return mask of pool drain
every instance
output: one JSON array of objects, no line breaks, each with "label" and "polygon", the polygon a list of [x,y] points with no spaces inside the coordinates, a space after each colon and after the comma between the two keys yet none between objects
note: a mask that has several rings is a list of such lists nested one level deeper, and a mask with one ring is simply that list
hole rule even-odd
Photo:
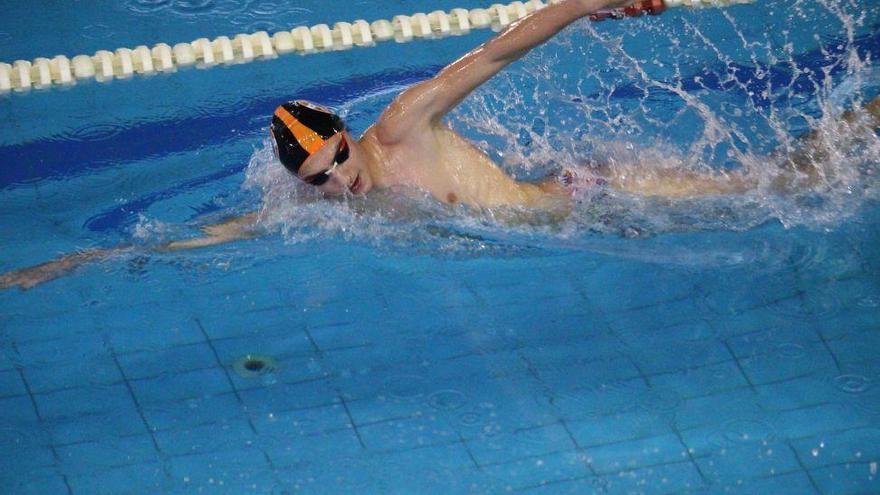
[{"label": "pool drain", "polygon": [[274,359],[267,356],[252,354],[247,354],[236,360],[233,364],[233,369],[241,378],[254,378],[268,374],[273,372],[276,367],[276,363]]}]

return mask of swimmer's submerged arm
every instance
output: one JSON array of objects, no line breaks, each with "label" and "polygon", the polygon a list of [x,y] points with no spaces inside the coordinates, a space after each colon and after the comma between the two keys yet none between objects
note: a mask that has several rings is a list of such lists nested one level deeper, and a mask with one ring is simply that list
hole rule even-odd
[{"label": "swimmer's submerged arm", "polygon": [[[865,131],[864,124],[872,131],[880,127],[880,96],[868,103],[862,109],[845,111],[830,130],[825,128],[811,131],[799,138],[799,146],[791,153],[779,151],[771,162],[781,161],[781,168],[770,184],[771,190],[780,194],[797,193],[815,185],[824,177],[821,163],[829,161],[830,146],[847,146],[846,141],[851,137],[857,140],[860,130]],[[684,198],[745,193],[758,187],[758,179],[740,171],[703,173],[673,169],[651,170],[633,169],[624,174],[612,172],[603,174],[611,187],[635,194],[676,198]],[[834,144],[828,141],[833,138]]]},{"label": "swimmer's submerged arm", "polygon": [[66,255],[54,260],[31,267],[13,271],[0,275],[0,290],[17,286],[23,289],[29,289],[40,284],[60,277],[87,263],[101,261],[115,255],[124,253],[133,250],[133,246],[126,245],[107,249],[102,248],[82,250]]},{"label": "swimmer's submerged arm", "polygon": [[259,235],[257,224],[258,213],[254,212],[202,227],[201,231],[206,235],[194,238],[171,241],[155,249],[160,252],[167,252],[201,248],[234,241],[253,238]]},{"label": "swimmer's submerged arm", "polygon": [[445,68],[435,77],[411,87],[396,98],[379,120],[379,136],[384,141],[395,141],[409,132],[422,126],[435,124],[474,90],[505,67],[555,35],[574,21],[604,8],[628,5],[632,0],[564,0],[535,12],[514,24],[499,35],[468,53]]},{"label": "swimmer's submerged arm", "polygon": [[[0,289],[11,288],[17,286],[23,289],[29,289],[35,286],[60,277],[87,263],[100,262],[113,256],[136,251],[135,246],[123,245],[113,248],[101,248],[84,250],[65,255],[57,259],[31,267],[13,271],[0,275]],[[256,237],[259,233],[257,226],[257,213],[251,213],[206,226],[201,229],[206,235],[190,239],[170,241],[153,250],[157,252],[170,252],[211,246],[233,241]]]}]

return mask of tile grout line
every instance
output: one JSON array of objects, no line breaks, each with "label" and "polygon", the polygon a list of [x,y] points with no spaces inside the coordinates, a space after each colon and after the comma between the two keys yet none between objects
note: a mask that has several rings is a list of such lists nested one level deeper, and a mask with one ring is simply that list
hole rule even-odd
[{"label": "tile grout line", "polygon": [[456,430],[456,433],[462,446],[463,446],[470,460],[473,464],[478,470],[482,470],[482,467],[476,459],[467,442],[459,430]]},{"label": "tile grout line", "polygon": [[[348,418],[349,424],[354,432],[359,444],[362,449],[367,449],[367,447],[345,399],[345,398],[339,389],[335,390],[338,400],[342,405]],[[322,362],[324,358],[324,353],[313,337],[309,329],[309,324],[306,322],[303,326],[303,331],[317,356]],[[387,309],[388,305],[387,301],[383,296],[383,308]]]},{"label": "tile grout line", "polygon": [[709,480],[697,462],[692,453],[690,448],[686,443],[683,437],[673,421],[669,425],[680,443],[685,450],[688,458],[698,473],[702,481],[707,485],[711,484]]},{"label": "tile grout line", "polygon": [[31,388],[24,374],[24,369],[18,366],[15,368],[26,390],[26,394],[29,398],[34,410],[37,420],[42,423],[44,421],[40,412],[36,401],[34,395],[31,390]]},{"label": "tile grout line", "polygon": [[[600,479],[615,475],[620,475],[624,473],[629,473],[645,469],[650,469],[667,466],[673,466],[688,463],[688,460],[677,460],[673,461],[659,463],[621,469],[598,474],[596,478]],[[548,485],[556,484],[569,483],[575,481],[590,479],[590,476],[579,477],[569,478],[551,481],[545,483],[525,486],[514,491],[524,491]],[[672,493],[670,492],[662,492],[665,493]]]},{"label": "tile grout line", "polygon": [[575,482],[576,481],[586,480],[590,479],[590,476],[584,476],[580,477],[577,477],[561,479],[557,480],[543,481],[537,484],[527,485],[517,488],[512,491],[516,492],[523,492],[538,488],[549,486]]},{"label": "tile grout line", "polygon": [[[230,395],[235,395],[235,391],[230,390],[223,392],[190,396],[177,399],[165,400],[150,402],[149,406],[160,406],[172,404],[182,401],[197,399],[204,399],[222,397]],[[317,382],[327,380],[327,376],[302,380],[278,382],[287,385],[298,385]],[[311,409],[323,407],[334,403],[328,403],[315,405],[285,409],[281,412]],[[40,392],[33,394],[36,396],[45,395],[60,392],[76,390],[84,387],[70,387],[47,392]],[[75,417],[87,417],[105,414],[100,412],[79,414]],[[239,389],[238,392],[245,392],[262,389],[264,387],[250,387],[252,388]],[[105,385],[115,386],[120,385],[124,385],[126,381],[120,380]],[[189,371],[199,371],[211,369],[216,369],[216,366],[207,367]],[[165,429],[156,429],[156,431],[171,431],[175,429],[166,427]],[[141,380],[135,379],[128,382],[137,382]],[[18,397],[24,397],[27,395],[19,395]],[[69,418],[67,415],[62,418]]]},{"label": "tile grout line", "polygon": [[[214,357],[216,366],[222,371],[229,385],[232,392],[240,406],[246,410],[246,406],[233,380],[228,371],[227,367],[223,365],[216,349],[199,318],[194,318],[196,324],[203,336]],[[257,431],[249,414],[245,413],[247,421],[252,433],[257,434]],[[211,369],[212,367],[205,369]]]},{"label": "tile grout line", "polygon": [[[624,340],[618,332],[611,324],[604,311],[600,315],[601,320],[611,338],[616,341],[621,348],[625,350],[625,359],[636,369],[638,376],[644,383],[648,389],[653,388],[650,380],[642,368],[632,356],[638,352],[633,350],[629,344]],[[670,302],[676,302],[679,300],[686,300],[686,297],[672,299]],[[670,325],[662,328],[668,328],[675,325]],[[591,300],[587,299],[588,303]]]},{"label": "tile grout line", "polygon": [[[859,426],[854,426],[852,427],[839,429],[826,431],[821,433],[825,435],[838,435],[850,432],[859,430],[863,430],[867,428],[873,428],[869,425],[863,425]],[[810,439],[818,439],[817,434],[813,433],[815,434],[803,435],[794,437],[790,437],[786,440],[791,441],[800,441]]]},{"label": "tile grout line", "polygon": [[[223,365],[213,342],[207,333],[200,319],[197,316],[194,321],[202,334],[215,359],[216,364],[222,371],[239,405],[242,409],[247,423],[252,433],[255,437],[260,436],[258,432],[251,416],[247,411],[247,407],[242,398],[226,366]],[[276,482],[280,480],[275,476],[276,468],[275,464],[267,452],[261,447],[257,449],[262,453],[267,464],[272,471],[272,475]]]},{"label": "tile grout line", "polygon": [[585,449],[580,446],[578,442],[569,428],[565,419],[559,417],[558,422],[562,427],[565,431],[568,436],[574,447],[576,452],[583,455],[582,459],[585,465],[592,476],[597,477],[599,476],[592,464],[588,459],[585,453]]},{"label": "tile grout line", "polygon": [[[704,363],[698,366],[693,366],[659,371],[655,373],[645,374],[649,379],[658,376],[679,373],[683,371],[693,370],[697,370],[712,366],[728,363],[729,362],[736,363],[737,359],[733,357],[730,359]],[[43,391],[35,392],[34,395],[40,395],[79,388],[81,387],[72,386],[68,387],[55,388]],[[366,347],[370,347],[372,344],[325,349],[324,352],[331,352],[339,350],[348,350]],[[133,378],[129,378],[129,382],[135,382],[154,379],[162,376],[162,374]],[[511,352],[524,349],[524,346],[520,345],[519,346],[507,349],[500,349],[494,350],[491,352]],[[213,366],[195,368],[179,371],[182,373],[207,370],[215,367]],[[204,344],[204,342],[195,342],[172,346],[172,348],[181,348]],[[443,360],[479,355],[479,353],[468,353],[445,358]],[[755,386],[760,386],[787,381],[788,379],[766,381]],[[143,351],[134,351],[130,352],[118,352],[117,356],[125,356],[145,352]],[[608,358],[595,358],[585,362],[601,362],[611,359],[610,355]],[[241,337],[231,337],[220,339],[212,339],[212,342],[235,339]],[[121,381],[110,382],[106,385],[114,385],[123,383]],[[284,382],[289,384],[310,381],[308,380],[301,380],[296,382]],[[546,368],[541,367],[534,368],[539,371]],[[319,380],[324,379],[324,377],[310,379],[313,380]],[[306,354],[296,356],[303,358]],[[3,396],[5,397],[15,397],[14,396]],[[617,359],[623,359],[618,356]]]},{"label": "tile grout line", "polygon": [[314,351],[318,356],[320,358],[322,358],[324,354],[323,350],[320,348],[314,339],[309,329],[308,324],[305,324],[303,328],[304,333],[308,340]]},{"label": "tile grout line", "polygon": [[363,439],[360,433],[357,425],[354,420],[347,403],[344,397],[339,390],[336,390],[338,397],[344,408],[349,420],[349,422],[357,438],[360,445],[363,449],[367,448]]},{"label": "tile grout line", "polygon": [[[455,439],[454,440],[450,440],[427,444],[423,444],[401,448],[395,448],[376,450],[375,448],[369,451],[379,455],[389,455],[400,454],[419,450],[460,444],[459,440]],[[336,431],[342,431],[341,429]]]},{"label": "tile grout line", "polygon": [[[736,386],[715,390],[708,394],[689,396],[685,400],[701,399],[733,391],[747,389],[747,386]],[[337,401],[309,406],[284,409],[282,412],[318,409],[340,403]],[[398,420],[411,418],[413,416],[400,416],[391,418],[387,418],[364,424],[359,426],[366,426]],[[800,379],[812,375],[807,374],[776,381],[764,383],[758,386],[772,385]],[[781,412],[817,407],[829,404],[825,402],[801,407],[785,409]],[[309,383],[326,380],[326,376],[320,378],[294,382],[284,382],[291,384]],[[550,422],[523,428],[523,430],[545,427],[555,423]],[[228,395],[234,395],[234,390],[212,395],[208,397],[220,397]],[[576,422],[584,422],[587,418],[571,417],[565,420]],[[655,435],[649,435],[643,437],[629,438],[625,441],[649,438]],[[844,429],[839,431],[847,431],[864,428],[864,426]],[[173,428],[167,428],[156,431],[168,432],[177,430]],[[706,426],[702,424],[685,429],[691,430]],[[614,414],[603,414],[598,417],[610,417]],[[207,422],[196,426],[204,426],[213,423]],[[260,387],[244,389],[245,390],[258,390]],[[343,429],[334,429],[327,432],[340,431]],[[596,444],[589,447],[601,446],[606,444]],[[136,436],[140,434],[131,434],[123,436]],[[159,404],[166,404],[170,401],[156,403]],[[86,442],[73,442],[70,444],[84,443]],[[637,376],[630,379],[638,379]],[[124,384],[121,380],[118,384]]]},{"label": "tile grout line", "polygon": [[[24,368],[20,366],[16,366],[15,369],[18,373],[33,407],[35,415],[39,424],[44,425],[45,422],[41,414],[33,393],[24,373]],[[57,451],[54,440],[50,433],[49,444],[48,446],[53,458],[60,469],[61,458]],[[66,474],[59,469],[58,474],[60,475],[67,490],[68,495],[73,495],[73,491]],[[13,344],[13,350],[17,351],[14,346],[14,341]]]},{"label": "tile grout line", "polygon": [[162,454],[162,451],[156,439],[152,428],[147,420],[145,415],[129,381],[127,379],[124,371],[113,348],[109,346],[110,353],[116,367],[123,379],[123,382],[135,406],[136,410],[144,425],[151,439],[153,445],[157,453]]},{"label": "tile grout line", "polygon": [[631,352],[626,353],[626,359],[637,371],[639,376],[645,384],[648,389],[654,388],[653,387],[648,375],[646,374],[642,368],[632,356]]},{"label": "tile grout line", "polygon": [[724,346],[728,352],[731,356],[737,368],[747,383],[749,388],[753,393],[757,393],[757,390],[754,384],[750,378],[747,374],[739,359],[734,352],[727,339],[723,339],[722,342]]},{"label": "tile grout line", "polygon": [[466,291],[470,293],[477,305],[482,306],[488,306],[487,302],[483,296],[479,294],[479,292],[471,286],[471,284],[467,282],[464,282],[464,286]]},{"label": "tile grout line", "polygon": [[[155,434],[148,421],[130,383],[127,378],[119,360],[112,345],[107,342],[106,344],[112,359],[121,377],[139,416],[151,440],[153,446],[157,454],[162,458],[164,454],[158,443]],[[168,464],[161,461],[162,471],[167,480],[173,480]]]},{"label": "tile grout line", "polygon": [[784,441],[791,451],[795,458],[801,470],[807,477],[815,492],[821,495],[824,495],[824,493],[821,489],[816,481],[810,472],[806,467],[797,451],[788,439]]},{"label": "tile grout line", "polygon": [[[748,376],[746,376],[744,371],[742,367],[739,362],[738,358],[734,355],[732,354],[732,350],[729,344],[725,341],[721,339],[718,339],[723,342],[727,348],[727,349],[729,353],[730,351],[733,356],[733,360],[736,364],[740,371],[742,373],[752,390],[755,391],[755,385],[752,384],[751,381]],[[356,429],[355,430],[357,434],[357,428],[351,415],[349,411],[348,412],[348,408],[346,405],[346,412],[348,413],[349,421],[351,422],[351,426]],[[676,434],[679,438],[679,441],[687,448],[680,434],[677,430],[675,430]],[[221,369],[223,369],[227,376],[227,379],[231,381],[231,378],[229,372],[225,370],[227,369],[221,365]],[[215,358],[218,359],[218,365],[219,363],[219,358],[216,352],[217,351],[213,349],[213,345],[209,342],[209,344],[212,348],[215,354]],[[239,395],[238,394],[234,383],[232,383],[233,391],[232,393],[236,394],[237,397]],[[460,441],[464,443],[465,441],[464,437],[462,437],[461,432],[457,432],[459,436]],[[832,356],[835,360],[835,364],[837,365],[839,371],[840,367],[840,366],[832,352]],[[563,425],[568,431],[568,429],[564,424],[564,420],[563,419],[559,419],[560,423],[563,423]],[[468,451],[469,455],[471,455],[470,450],[465,442],[465,447]],[[827,349],[828,345],[824,341],[824,336],[823,338],[820,333],[820,338],[822,338],[824,344],[825,343]],[[36,404],[33,396],[31,394],[31,399],[34,403],[36,409]],[[713,390],[713,388],[711,387],[707,387],[703,390]],[[801,463],[801,470],[802,470],[806,471],[806,469]],[[688,452],[688,456],[692,458],[691,459],[693,462],[693,457],[691,456],[689,450]],[[718,392],[714,392],[707,394],[708,395],[716,395],[714,394]],[[359,426],[363,427],[370,423],[366,423]],[[345,405],[345,401],[341,397],[339,398],[343,401],[343,405]],[[697,470],[700,471],[699,466],[696,466]],[[789,443],[789,447],[793,449],[793,448]],[[746,388],[744,387],[737,387],[738,389],[741,388]],[[119,364],[117,361],[117,367],[119,367]],[[702,472],[700,472],[700,475],[703,476]],[[122,371],[120,366],[120,368],[119,368],[121,373]],[[39,416],[39,412],[37,411],[37,415]],[[829,347],[828,349],[830,353],[831,352]],[[358,433],[359,440],[361,440],[359,435]],[[239,402],[241,400],[240,396],[239,398]],[[202,330],[204,334],[204,329],[202,329]],[[308,332],[307,328],[305,332]],[[683,430],[687,432],[687,429]],[[571,434],[569,431],[569,435],[571,436]],[[800,459],[798,459],[798,460],[800,464]],[[311,338],[310,334],[308,337]],[[799,472],[797,471],[791,471],[794,472]],[[640,372],[641,374],[641,370],[639,370]],[[125,380],[126,382],[129,380]],[[131,388],[129,391],[131,392]],[[813,481],[811,478],[811,482]],[[789,441],[790,439],[786,440]],[[207,335],[206,338],[207,340]],[[636,366],[638,369],[637,365]],[[209,368],[204,368],[207,369]],[[325,378],[320,378],[323,379]],[[363,447],[363,442],[362,445]],[[66,482],[66,477],[65,480]]]},{"label": "tile grout line", "polygon": [[840,361],[830,346],[830,344],[822,333],[822,332],[817,329],[816,332],[820,339],[823,345],[831,357],[833,361],[839,374],[843,372],[842,367]]}]

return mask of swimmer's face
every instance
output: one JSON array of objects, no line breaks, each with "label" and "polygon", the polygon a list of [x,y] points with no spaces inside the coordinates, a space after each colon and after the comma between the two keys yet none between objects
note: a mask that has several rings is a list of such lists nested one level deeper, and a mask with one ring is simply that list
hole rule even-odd
[{"label": "swimmer's face", "polygon": [[342,131],[329,138],[323,146],[306,160],[300,168],[297,175],[303,181],[316,187],[326,194],[335,195],[342,195],[347,192],[353,194],[365,194],[372,189],[373,183],[367,167],[362,147],[347,131]]}]

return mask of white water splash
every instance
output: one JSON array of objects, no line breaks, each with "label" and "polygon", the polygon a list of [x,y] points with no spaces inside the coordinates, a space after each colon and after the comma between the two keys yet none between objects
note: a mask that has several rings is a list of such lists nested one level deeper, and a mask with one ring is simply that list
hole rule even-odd
[{"label": "white water splash", "polygon": [[[496,212],[445,207],[419,194],[392,192],[371,194],[369,198],[326,199],[294,179],[272,158],[269,145],[255,151],[248,169],[246,186],[261,192],[263,224],[279,230],[293,242],[331,235],[382,246],[462,254],[554,248],[603,250],[606,234],[643,237],[656,234],[702,230],[744,231],[768,222],[818,229],[832,228],[857,213],[866,202],[877,199],[880,141],[861,115],[850,124],[840,123],[843,111],[858,108],[876,95],[880,82],[869,51],[858,47],[878,43],[870,37],[870,19],[854,1],[802,0],[792,3],[772,1],[722,12],[690,12],[604,25],[578,24],[485,85],[453,112],[449,125],[473,141],[518,179],[537,179],[569,167],[587,173],[591,163],[604,162],[615,172],[655,176],[671,170],[697,172],[740,171],[757,185],[745,194],[678,200],[639,196],[606,189],[589,191],[579,198],[575,211],[565,222],[540,225],[498,222]],[[388,88],[346,103],[344,111],[369,121],[391,96]],[[789,154],[805,147],[797,137],[811,130],[822,153],[803,154],[810,173],[786,169]],[[710,264],[754,259],[755,253],[722,250],[702,257]],[[696,260],[687,253],[669,253],[667,258]],[[657,253],[641,253],[644,258],[653,259]],[[780,193],[780,180],[789,185]]]}]

